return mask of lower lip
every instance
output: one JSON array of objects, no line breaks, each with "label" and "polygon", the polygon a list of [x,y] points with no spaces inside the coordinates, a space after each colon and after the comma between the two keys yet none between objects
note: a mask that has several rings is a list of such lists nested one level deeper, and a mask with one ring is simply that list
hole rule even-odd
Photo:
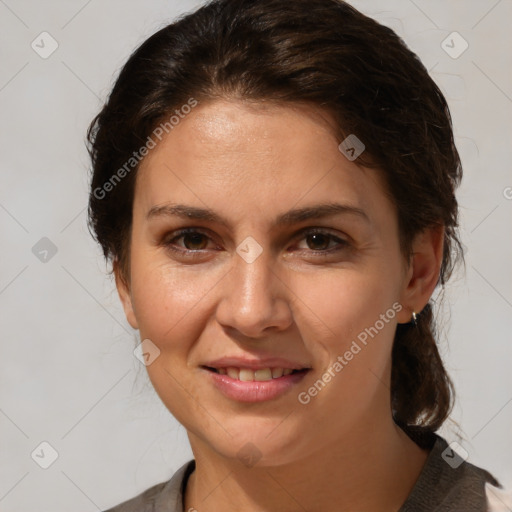
[{"label": "lower lip", "polygon": [[222,375],[206,369],[204,369],[210,376],[215,386],[227,397],[233,400],[244,402],[260,402],[267,401],[278,398],[302,381],[302,380],[309,371],[295,373],[277,378],[267,381],[242,381],[232,378],[227,375]]}]

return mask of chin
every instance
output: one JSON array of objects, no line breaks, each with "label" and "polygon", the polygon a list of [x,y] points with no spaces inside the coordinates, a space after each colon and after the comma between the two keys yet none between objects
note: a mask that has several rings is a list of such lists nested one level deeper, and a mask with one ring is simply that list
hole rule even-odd
[{"label": "chin", "polygon": [[[202,432],[201,438],[203,443],[207,444],[211,449],[224,458],[239,461],[241,466],[246,468],[259,467],[273,467],[285,465],[305,456],[305,450],[312,450],[311,442],[304,446],[300,440],[305,439],[303,430],[297,424],[297,431],[290,430],[291,424],[287,424],[279,433],[280,428],[284,426],[283,417],[272,422],[267,418],[249,418],[246,423],[238,421],[236,427],[232,422],[223,424],[230,435],[223,431],[223,436],[219,438],[211,438],[211,432]],[[195,440],[191,439],[192,446]]]}]

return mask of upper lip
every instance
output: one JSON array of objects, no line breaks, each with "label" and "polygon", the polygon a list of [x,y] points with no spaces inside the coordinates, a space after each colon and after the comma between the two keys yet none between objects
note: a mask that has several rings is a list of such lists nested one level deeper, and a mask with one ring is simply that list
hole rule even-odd
[{"label": "upper lip", "polygon": [[254,359],[256,358],[233,357],[222,357],[208,362],[203,365],[212,368],[226,368],[230,367],[241,368],[246,368],[254,370],[269,368],[273,368],[294,369],[298,370],[311,368],[309,365],[291,361],[283,358],[278,358],[274,357],[270,358],[262,358]]}]

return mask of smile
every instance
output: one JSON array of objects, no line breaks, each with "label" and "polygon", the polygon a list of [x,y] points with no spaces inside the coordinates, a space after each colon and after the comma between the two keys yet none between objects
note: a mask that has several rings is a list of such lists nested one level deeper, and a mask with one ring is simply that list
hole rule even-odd
[{"label": "smile", "polygon": [[310,370],[310,368],[299,369],[281,368],[277,367],[273,368],[263,368],[255,370],[247,368],[228,367],[224,368],[214,368],[205,366],[201,368],[206,371],[214,386],[223,394],[228,398],[242,402],[260,402],[275,399],[281,396],[299,383]]},{"label": "smile", "polygon": [[214,368],[206,367],[215,372],[223,375],[227,375],[231,378],[246,382],[251,381],[267,381],[301,371],[297,369],[283,368],[266,368],[255,370],[248,368],[231,367],[223,368]]}]

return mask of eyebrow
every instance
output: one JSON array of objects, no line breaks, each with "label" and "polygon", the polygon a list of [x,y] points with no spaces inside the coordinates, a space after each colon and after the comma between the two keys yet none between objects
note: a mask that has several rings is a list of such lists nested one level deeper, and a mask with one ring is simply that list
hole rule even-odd
[{"label": "eyebrow", "polygon": [[[367,214],[360,208],[349,205],[345,205],[338,203],[325,203],[291,210],[279,215],[273,223],[277,226],[288,226],[313,219],[319,219],[342,214],[355,216],[369,222]],[[167,204],[151,207],[146,216],[147,221],[158,217],[178,217],[189,220],[201,220],[208,221],[229,227],[229,222],[219,215],[210,209],[191,206],[180,204]]]}]

